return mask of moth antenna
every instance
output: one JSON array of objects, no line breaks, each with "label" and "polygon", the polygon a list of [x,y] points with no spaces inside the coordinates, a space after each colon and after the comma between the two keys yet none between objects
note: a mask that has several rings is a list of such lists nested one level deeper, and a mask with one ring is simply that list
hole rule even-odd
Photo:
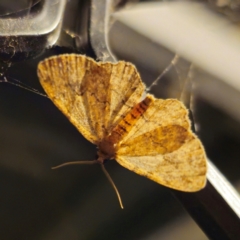
[{"label": "moth antenna", "polygon": [[2,81],[1,79],[0,82],[8,83],[10,84],[26,90],[37,94],[44,97],[49,98],[47,95],[40,92],[38,90],[31,87],[26,84],[21,83],[21,82],[16,79],[12,78],[10,78],[18,83],[16,83],[8,81],[8,80],[5,76]]},{"label": "moth antenna", "polygon": [[103,164],[100,164],[103,171],[105,175],[111,184],[115,191],[118,198],[119,202],[121,208],[124,209],[122,202],[121,197],[118,190],[111,177],[105,168]]},{"label": "moth antenna", "polygon": [[157,78],[157,79],[154,80],[150,86],[146,88],[146,91],[149,92],[153,86],[157,85],[158,81],[174,66],[178,61],[179,59],[179,55],[175,54],[173,59],[172,59],[170,63],[164,70]]},{"label": "moth antenna", "polygon": [[67,162],[56,166],[51,168],[52,169],[56,169],[66,166],[70,165],[74,165],[89,164],[93,164],[98,163],[97,160],[93,160],[89,161],[77,161]]}]

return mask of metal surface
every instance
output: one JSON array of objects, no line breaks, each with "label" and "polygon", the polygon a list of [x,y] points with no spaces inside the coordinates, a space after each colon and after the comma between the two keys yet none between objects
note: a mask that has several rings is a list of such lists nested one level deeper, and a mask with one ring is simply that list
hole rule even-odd
[{"label": "metal surface", "polygon": [[30,11],[27,15],[20,18],[11,18],[11,14],[6,18],[0,18],[0,36],[12,36],[10,35],[19,36],[35,36],[48,34],[54,31],[58,26],[61,22],[66,2],[66,0],[45,0],[39,10],[32,15]]},{"label": "metal surface", "polygon": [[112,61],[112,62],[116,61],[116,60],[109,46],[108,33],[109,33],[110,17],[111,12],[113,9],[113,3],[117,1],[113,0],[92,0],[91,3],[91,10],[90,31],[90,41],[93,49],[98,59],[102,61]]},{"label": "metal surface", "polygon": [[20,61],[27,58],[31,58],[39,54],[46,48],[53,45],[59,37],[64,10],[66,0],[44,0],[38,10],[33,12],[29,11],[26,15],[18,18],[11,17],[11,14],[4,17],[0,17],[0,59],[7,61],[9,60],[14,61]]}]

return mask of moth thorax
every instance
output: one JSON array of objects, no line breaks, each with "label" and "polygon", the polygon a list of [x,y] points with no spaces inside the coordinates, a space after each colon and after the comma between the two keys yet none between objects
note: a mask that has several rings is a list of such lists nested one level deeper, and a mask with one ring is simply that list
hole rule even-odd
[{"label": "moth thorax", "polygon": [[108,139],[104,139],[99,143],[98,148],[99,149],[97,155],[98,153],[98,157],[102,159],[113,159],[115,158],[116,148],[116,144],[115,144],[111,141]]}]

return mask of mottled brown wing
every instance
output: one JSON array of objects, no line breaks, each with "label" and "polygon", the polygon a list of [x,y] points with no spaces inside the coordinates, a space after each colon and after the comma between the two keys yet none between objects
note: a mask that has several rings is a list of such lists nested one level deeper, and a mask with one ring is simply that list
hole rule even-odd
[{"label": "mottled brown wing", "polygon": [[58,55],[60,56],[51,57],[39,63],[38,68],[38,74],[40,82],[47,94],[57,107],[62,111],[84,136],[88,140],[95,144],[99,143],[103,137],[109,133],[136,102],[140,100],[144,90],[144,86],[141,81],[140,77],[135,68],[132,64],[121,61],[117,63],[103,62],[97,63],[92,59],[82,55],[72,54]]},{"label": "mottled brown wing", "polygon": [[172,99],[164,100],[156,99],[141,117],[126,137],[121,142],[117,151],[116,158],[117,162],[123,166],[135,172],[161,184],[168,187],[179,190],[189,192],[197,191],[205,187],[207,166],[205,152],[199,139],[191,132],[188,117],[188,112],[180,101]]}]

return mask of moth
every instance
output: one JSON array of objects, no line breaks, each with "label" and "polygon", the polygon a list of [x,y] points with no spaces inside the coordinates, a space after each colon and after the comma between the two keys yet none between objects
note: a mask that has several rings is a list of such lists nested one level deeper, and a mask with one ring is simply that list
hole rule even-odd
[{"label": "moth", "polygon": [[[48,58],[39,63],[37,72],[41,84],[48,96],[53,102],[86,139],[97,146],[97,159],[92,161],[69,162],[58,166],[86,163],[99,163],[110,180],[110,177],[103,165],[105,160],[115,160],[124,167],[167,187],[186,192],[194,192],[204,188],[206,181],[207,164],[205,152],[201,142],[191,130],[188,115],[188,111],[184,105],[176,99],[157,99],[152,95],[145,92],[146,88],[133,64],[123,61],[115,63],[107,62],[97,62],[87,56],[75,54],[64,54]],[[119,194],[113,182],[111,182],[118,195],[121,207],[123,207]]]}]

